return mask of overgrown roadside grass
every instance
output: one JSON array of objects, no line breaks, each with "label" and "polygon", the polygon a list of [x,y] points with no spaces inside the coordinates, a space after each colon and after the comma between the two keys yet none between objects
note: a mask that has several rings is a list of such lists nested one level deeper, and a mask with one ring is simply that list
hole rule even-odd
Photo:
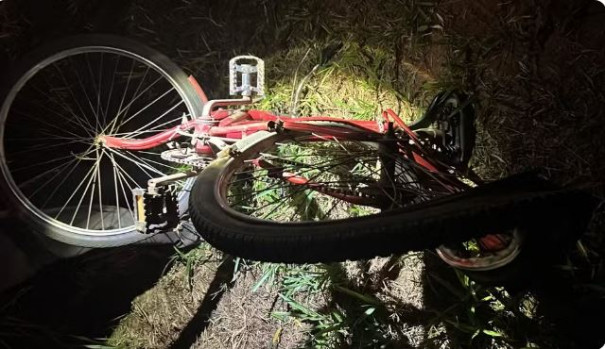
[{"label": "overgrown roadside grass", "polygon": [[[226,58],[230,53],[251,52],[266,58],[270,94],[257,107],[289,115],[323,114],[372,120],[381,108],[390,107],[410,120],[417,118],[432,96],[440,89],[456,88],[474,96],[478,104],[478,141],[472,165],[484,178],[495,179],[533,167],[542,166],[552,178],[563,184],[585,178],[589,187],[598,194],[603,189],[596,173],[603,173],[602,162],[586,152],[585,145],[600,142],[591,134],[591,142],[578,142],[578,133],[596,122],[601,98],[590,83],[603,78],[595,63],[603,52],[584,48],[558,25],[552,30],[547,22],[568,21],[555,12],[561,10],[535,3],[529,5],[458,2],[388,2],[379,4],[360,2],[348,7],[339,1],[281,4],[266,2],[256,8],[240,5],[239,10],[262,10],[264,21],[256,22],[248,42],[224,30],[229,24],[242,25],[235,19],[231,22],[221,17],[221,6],[212,8],[209,32],[220,31],[215,38],[207,32],[199,34],[206,52],[203,56],[194,50],[178,51],[178,57],[185,66],[210,80],[210,86],[219,91],[224,89],[220,79]],[[508,291],[501,287],[481,286],[464,275],[436,263],[430,254],[415,258],[416,263],[406,264],[410,257],[397,257],[381,272],[384,260],[313,266],[294,266],[255,264],[249,267],[253,276],[245,283],[255,295],[270,290],[281,310],[265,310],[269,323],[304,323],[305,340],[297,343],[279,341],[284,332],[280,325],[261,333],[267,343],[281,343],[286,347],[334,348],[349,345],[396,347],[565,347],[572,344],[566,333],[558,333],[548,316],[543,315],[540,297],[529,291]],[[602,270],[602,224],[591,227],[590,249],[573,254],[561,269],[575,272],[588,269],[575,283],[598,286]],[[224,337],[229,344],[240,343],[251,334],[239,332],[234,318],[224,311],[219,311],[222,323],[218,332],[211,326],[196,345],[203,347]],[[563,57],[556,47],[561,39],[568,45],[573,74],[589,71],[583,79],[570,74],[576,93],[561,84],[568,67],[561,65]],[[165,45],[164,34],[154,29],[153,34],[137,33]],[[323,60],[326,51],[338,44],[343,46],[327,61]],[[595,101],[592,111],[579,98]],[[224,49],[216,41],[228,42],[229,49]],[[428,270],[421,266],[426,258],[430,261]],[[185,6],[183,10],[201,10]],[[541,21],[539,15],[551,18]]]},{"label": "overgrown roadside grass", "polygon": [[[411,120],[419,116],[431,97],[441,89],[456,88],[474,96],[477,103],[478,142],[471,165],[486,179],[495,179],[536,167],[560,184],[577,184],[602,197],[605,174],[603,125],[604,39],[595,22],[602,21],[601,15],[592,15],[590,2],[430,1],[229,1],[200,3],[187,1],[132,2],[124,33],[140,39],[170,56],[198,79],[216,98],[226,95],[226,61],[235,54],[252,53],[266,59],[270,95],[257,106],[285,114],[319,114],[372,120],[382,108],[389,107]],[[473,347],[477,348],[572,347],[575,335],[590,337],[603,321],[577,318],[553,306],[558,298],[546,299],[532,291],[483,286],[436,262],[430,252],[419,255],[320,266],[245,265],[195,347],[305,347],[332,348],[363,344],[372,347]],[[186,255],[176,254],[185,264],[177,264],[158,285],[133,303],[133,309],[108,342],[119,347],[167,348],[195,312],[218,262],[195,250]],[[602,305],[605,284],[603,212],[591,226],[581,246],[567,255],[552,272],[565,275],[547,291],[570,288],[564,297],[582,299],[587,314]],[[5,32],[18,33],[9,20],[1,22]],[[568,327],[567,333],[554,326],[560,316]],[[343,45],[328,61],[322,60],[338,43]],[[293,97],[304,79],[298,98]],[[574,332],[581,323],[587,327]],[[20,46],[11,42],[14,51]]]}]

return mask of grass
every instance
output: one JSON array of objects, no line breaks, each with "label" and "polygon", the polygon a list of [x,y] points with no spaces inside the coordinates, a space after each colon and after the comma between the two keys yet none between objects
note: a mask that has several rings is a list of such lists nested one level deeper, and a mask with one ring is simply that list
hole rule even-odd
[{"label": "grass", "polygon": [[[405,306],[405,298],[390,298],[372,282],[357,284],[353,281],[354,277],[370,277],[370,274],[348,274],[343,264],[292,266],[277,264],[261,264],[256,267],[264,271],[254,289],[255,293],[270,284],[278,284],[280,300],[288,306],[288,311],[273,312],[270,316],[281,321],[294,319],[311,325],[310,336],[304,347],[323,348],[333,348],[352,343],[380,347],[388,347],[406,342],[406,333],[402,332],[401,318],[411,320],[410,316],[421,317],[426,325],[423,344],[427,347],[437,347],[444,343],[454,347],[462,346],[479,347],[549,347],[563,343],[560,338],[553,337],[551,325],[536,312],[541,302],[530,292],[522,292],[512,296],[504,287],[486,287],[475,282],[459,271],[443,270],[426,272],[423,277],[425,285],[432,295],[426,298],[437,297],[439,301],[427,301],[419,315]],[[328,295],[329,302],[322,307],[318,307],[314,295]],[[394,266],[402,262],[402,257],[394,257]],[[373,282],[380,282],[385,280],[376,278]],[[378,259],[367,263],[379,263]]]},{"label": "grass", "polygon": [[187,281],[190,291],[193,289],[193,284],[194,270],[197,263],[204,263],[210,259],[211,255],[208,250],[208,246],[204,244],[199,247],[191,249],[184,251],[174,246],[175,253],[171,259],[170,263],[165,267],[168,268],[177,263],[183,266],[185,270],[187,277]]},{"label": "grass", "polygon": [[[342,47],[330,61],[319,65],[319,51],[331,44],[326,41],[325,46],[315,43],[320,48],[298,49],[290,50],[275,63],[276,75],[271,74],[267,77],[270,84],[268,97],[259,103],[258,108],[269,110],[291,116],[294,108],[296,116],[315,115],[324,115],[365,120],[372,120],[386,107],[398,108],[405,120],[413,120],[419,116],[419,110],[407,99],[377,77],[377,69],[382,69],[384,62],[372,63],[376,66],[369,66],[366,57],[378,57],[384,53],[364,48],[353,42],[345,42]],[[301,77],[280,67],[284,64],[301,67],[301,71],[314,72]],[[266,66],[272,66],[274,59],[269,58]],[[295,109],[293,100],[297,101]]]},{"label": "grass", "polygon": [[[489,346],[504,347],[511,343],[527,347],[553,344],[540,336],[544,330],[536,312],[538,301],[530,292],[513,297],[502,287],[483,287],[469,279],[466,275],[456,271],[457,279],[448,281],[433,273],[428,273],[426,281],[429,287],[442,288],[434,295],[447,298],[447,305],[436,309],[427,304],[420,315],[402,305],[405,299],[385,299],[384,291],[376,290],[377,285],[370,283],[356,285],[341,264],[305,266],[265,265],[259,266],[265,272],[255,288],[257,292],[261,283],[278,283],[280,300],[288,306],[288,311],[273,312],[272,317],[281,321],[294,319],[311,325],[310,337],[304,347],[321,348],[332,348],[353,343],[363,346],[386,347],[404,343],[407,339],[402,327],[401,318],[411,320],[409,316],[423,317],[428,329],[425,334],[424,345],[428,347],[438,346],[444,338],[445,332],[449,334],[446,342],[453,346],[485,347]],[[319,308],[313,298],[318,294],[329,294],[329,303]],[[395,258],[396,264],[400,262],[400,258]]]},{"label": "grass", "polygon": [[[228,196],[230,205],[239,211],[251,216],[278,222],[307,221],[346,218],[376,211],[375,207],[352,204],[306,186],[295,185],[271,177],[272,168],[251,171],[247,166],[235,172],[233,178],[228,179]],[[338,190],[342,193],[343,187],[355,188],[378,179],[380,170],[376,168],[377,157],[373,154],[375,147],[353,142],[297,142],[293,140],[283,140],[273,149],[264,149],[262,153],[266,162],[276,169],[282,168],[288,172],[292,172],[309,180],[324,184],[326,189],[330,191]]]},{"label": "grass", "polygon": [[[196,77],[215,98],[226,95],[226,61],[235,54],[252,53],[266,59],[268,95],[257,107],[288,115],[324,114],[346,118],[371,119],[388,106],[409,120],[417,118],[437,91],[453,88],[467,92],[477,100],[478,142],[471,165],[485,179],[496,179],[539,166],[556,183],[580,185],[602,198],[605,169],[602,134],[604,97],[599,87],[604,85],[602,33],[592,31],[592,17],[580,18],[588,3],[553,4],[476,1],[315,1],[230,1],[203,4],[187,1],[133,2],[121,30],[164,52]],[[548,310],[557,306],[542,293],[482,285],[434,261],[431,252],[423,254],[330,265],[296,266],[239,261],[236,282],[243,286],[232,294],[265,302],[264,296],[277,294],[276,307],[261,308],[270,316],[258,337],[275,346],[330,348],[346,346],[544,348],[573,346],[569,333],[560,332]],[[109,343],[127,347],[165,347],[195,309],[211,271],[205,250],[176,253],[177,264],[160,283],[156,292],[141,296],[127,319],[119,326]],[[604,276],[603,206],[580,244],[555,269],[565,277],[553,290],[570,284],[573,291],[566,296],[598,305],[605,295]],[[239,304],[236,296],[214,317],[215,324],[204,339],[220,338],[227,344],[244,337],[239,331],[242,314],[252,316],[254,307]],[[0,7],[0,37],[13,58],[26,48],[18,42],[25,28],[6,7]],[[328,60],[327,51],[343,44]],[[291,335],[298,331],[306,333],[306,337]],[[593,44],[586,37],[596,38]]]},{"label": "grass", "polygon": [[[374,296],[361,293],[346,286],[346,277],[338,264],[331,265],[297,266],[270,265],[267,271],[272,275],[271,279],[275,279],[275,271],[280,271],[278,278],[280,300],[287,305],[288,311],[272,312],[271,317],[283,321],[294,319],[311,325],[310,337],[307,343],[310,347],[319,348],[328,348],[345,344],[351,333],[363,327],[373,338],[376,343],[383,334],[378,329],[381,325],[376,317],[377,309],[382,305]],[[331,303],[321,309],[316,309],[316,305],[313,301],[314,296],[326,293],[338,294],[334,298],[339,298],[338,304],[333,299]],[[372,328],[365,328],[368,324]]]}]

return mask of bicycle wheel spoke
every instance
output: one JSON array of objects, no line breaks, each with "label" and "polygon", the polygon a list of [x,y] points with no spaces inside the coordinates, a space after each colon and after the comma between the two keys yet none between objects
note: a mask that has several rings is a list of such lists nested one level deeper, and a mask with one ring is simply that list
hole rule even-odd
[{"label": "bicycle wheel spoke", "polygon": [[[64,107],[67,105],[62,96],[57,93],[53,93],[57,98],[52,98],[49,94],[43,91],[36,86],[32,88],[39,94],[45,97],[45,102],[49,101],[58,107],[68,112],[71,116],[71,118],[64,118],[64,114],[52,109],[47,105],[43,105],[36,100],[36,103],[32,103],[31,100],[28,101],[29,105],[35,105],[39,108],[49,112],[54,115],[78,128],[76,130],[84,130],[89,137],[94,137],[94,129],[87,119],[79,117],[71,108]],[[42,122],[47,121],[43,118],[38,118],[34,119],[33,114],[27,113],[27,116],[38,122]],[[59,99],[65,104],[61,105],[56,99]],[[52,128],[56,125],[50,124]],[[86,124],[81,123],[85,120]],[[51,89],[50,91],[55,91]]]},{"label": "bicycle wheel spoke", "polygon": [[[80,105],[78,101],[78,98],[74,95],[73,91],[69,85],[65,76],[61,70],[55,65],[53,63],[53,65],[59,73],[59,74],[65,85],[68,89],[72,98],[72,99],[78,106],[82,114],[83,115],[87,115],[86,114],[83,109]],[[93,113],[93,115],[95,111],[89,96],[88,95],[79,75],[79,74],[75,73],[77,79],[80,86],[81,90],[84,94],[90,108]],[[97,119],[95,115],[95,120]],[[98,123],[96,126],[98,127]],[[97,129],[93,126],[93,128]]]},{"label": "bicycle wheel spoke", "polygon": [[[95,75],[92,69],[89,58],[90,53],[86,53],[88,54],[84,54],[84,59],[88,68],[89,75],[94,88],[92,89],[98,93],[98,92],[100,88],[96,83],[95,79]],[[95,116],[95,120],[97,127],[97,131],[99,131],[103,130],[103,127],[100,121],[100,117],[98,111],[99,102],[97,99],[97,107],[94,107],[93,104],[92,100],[89,100],[90,105],[92,110],[93,110],[93,115]]]},{"label": "bicycle wheel spoke", "polygon": [[[112,75],[112,77],[110,86],[108,94],[107,102],[105,107],[104,114],[105,117],[106,118],[109,112],[110,103],[112,99],[115,80],[120,59],[120,56],[117,56],[116,61]],[[105,124],[106,126],[107,124],[107,120],[105,118]]]},{"label": "bicycle wheel spoke", "polygon": [[[15,168],[12,170],[16,172],[21,171],[27,169],[38,167],[41,165],[51,164],[52,163],[70,158],[74,157],[74,155],[70,154],[71,155],[64,156],[39,163],[31,164],[30,165],[18,168]],[[92,151],[85,154],[81,154],[82,157],[86,156],[92,152]]]},{"label": "bicycle wheel spoke", "polygon": [[[102,198],[102,180],[101,175],[100,166],[97,167],[98,195],[99,207],[101,223],[101,229],[103,230],[105,229],[104,220],[104,216]],[[99,154],[99,150],[97,148],[97,155],[99,158],[100,162],[102,158],[102,154]],[[88,230],[88,225],[87,228]]]},{"label": "bicycle wheel spoke", "polygon": [[[161,127],[176,123],[176,122],[180,122],[184,116],[180,116],[165,122],[152,128],[148,129],[144,129],[144,127],[143,127],[136,131],[126,133],[118,134],[114,134],[114,136],[117,135],[121,135],[125,137],[123,138],[133,138],[145,133],[156,133],[166,130],[164,129],[160,129]],[[187,114],[184,114],[185,117],[189,117],[191,115]],[[165,116],[165,113],[164,115],[161,116]]]},{"label": "bicycle wheel spoke", "polygon": [[145,163],[142,163],[135,158],[135,159],[129,157],[125,154],[121,152],[111,148],[108,148],[110,151],[119,156],[131,162],[132,163],[144,172],[149,178],[153,178],[155,177],[145,170],[145,168],[158,174],[162,176],[164,175],[164,173],[150,166]]},{"label": "bicycle wheel spoke", "polygon": [[[311,182],[316,179],[317,179],[318,176],[322,175],[322,171],[319,172],[319,173],[307,179],[310,183]],[[250,196],[244,199],[245,200],[247,200],[256,197],[254,196],[258,196],[259,192],[255,192]],[[298,184],[299,185],[294,185],[298,188],[302,188],[304,189],[309,188],[308,185]],[[282,185],[283,186],[284,185],[284,181],[280,179],[276,181],[276,186]],[[341,163],[332,164],[331,168],[338,166],[342,165],[344,162],[339,162]],[[276,187],[274,186],[275,187],[270,187],[265,190],[264,190],[260,193],[272,190]],[[321,169],[325,171],[323,172],[327,172],[330,168],[326,167]],[[233,204],[235,206],[240,205],[243,200],[240,200],[240,202]],[[292,186],[293,185],[289,182],[285,182],[288,187]],[[301,174],[305,174],[307,172],[301,172]],[[346,160],[349,161],[350,159]],[[232,183],[234,182],[229,182]],[[281,198],[284,199],[286,198]]]},{"label": "bicycle wheel spoke", "polygon": [[[76,162],[71,168],[67,175],[63,176],[62,180],[61,181],[58,185],[56,185],[52,192],[47,196],[46,200],[42,203],[41,208],[45,208],[48,203],[54,196],[59,190],[71,175],[73,172],[81,162],[83,160],[79,157]],[[38,190],[42,190],[41,186]],[[47,183],[43,184],[46,185]],[[58,173],[57,176],[59,175]]]},{"label": "bicycle wheel spoke", "polygon": [[191,115],[187,113],[184,114],[179,116],[173,119],[167,121],[153,127],[154,128],[147,129],[149,130],[138,132],[140,133],[149,131],[156,132],[164,130],[162,127],[170,125],[176,122],[180,123],[184,116],[186,118],[191,118]]},{"label": "bicycle wheel spoke", "polygon": [[284,207],[291,207],[294,211],[290,218],[286,221],[293,221],[295,217],[299,214],[298,210],[301,209],[297,206],[293,207],[290,205],[282,205],[284,202],[291,201],[293,197],[295,197],[300,194],[304,194],[308,190],[314,190],[305,185],[293,185],[291,184],[283,188],[289,191],[289,195],[282,195],[279,199],[248,213],[248,214],[257,212],[265,208],[271,206],[275,207],[271,210],[258,218],[264,219],[268,219],[273,216],[276,212]]},{"label": "bicycle wheel spoke", "polygon": [[161,158],[161,153],[156,152],[144,151],[138,151],[137,153],[159,157]]},{"label": "bicycle wheel spoke", "polygon": [[90,144],[93,139],[91,138],[87,138],[75,135],[72,137],[62,136],[58,136],[54,134],[47,131],[45,131],[39,130],[39,132],[43,137],[37,137],[36,141],[41,139],[42,140],[55,140],[68,141],[72,140],[76,141],[83,142],[86,144]]},{"label": "bicycle wheel spoke", "polygon": [[[121,178],[123,184],[124,182],[129,189],[131,193],[135,189],[129,184],[128,179],[132,182],[135,187],[138,187],[138,185],[122,168],[118,165],[117,164],[118,171],[117,173],[119,178]],[[125,194],[126,196],[126,191]]]},{"label": "bicycle wheel spoke", "polygon": [[[280,179],[281,180],[277,180],[275,186],[270,187],[265,189],[264,191],[273,190],[276,186],[283,185],[284,181]],[[256,192],[242,200],[246,200],[250,199],[259,194],[259,192]],[[312,181],[317,178],[318,174],[313,177],[308,178],[308,181]],[[307,171],[301,171],[300,170],[299,175],[303,175],[310,171],[311,170]],[[333,163],[331,167],[335,167],[341,165],[343,162],[335,164],[334,165]],[[326,172],[330,169],[327,167],[321,169],[325,171]],[[304,185],[300,184],[296,186],[302,187],[306,186]],[[238,174],[243,173],[252,173],[250,172],[238,172]],[[231,181],[230,185],[238,181]],[[233,204],[236,205],[241,204],[241,202],[237,202],[239,203]],[[261,170],[259,171],[268,171],[265,169]],[[292,185],[288,182],[285,182],[289,185]],[[255,180],[259,180],[256,177]],[[255,170],[258,171],[260,170]]]},{"label": "bicycle wheel spoke", "polygon": [[103,120],[101,123],[100,121],[101,129],[105,129],[104,128],[106,124],[106,116],[102,114],[102,107],[101,98],[103,82],[103,54],[101,51],[100,55],[99,66],[99,71],[98,75],[99,81],[97,93],[97,104],[96,108],[97,112],[97,115],[100,115],[99,120],[102,116]]},{"label": "bicycle wheel spoke", "polygon": [[[307,172],[314,170],[323,170],[327,169],[320,166],[327,164],[332,165],[326,168],[333,168],[347,163],[353,161],[357,161],[357,157],[351,156],[346,160],[335,164],[332,159],[327,159],[322,162],[318,162],[313,164],[284,159],[283,157],[276,156],[271,154],[263,153],[258,153],[264,157],[267,157],[287,163],[291,165],[298,165],[309,169],[304,172],[300,172],[297,174],[301,175]],[[243,171],[237,173],[242,174],[252,173],[258,171],[260,171],[256,169],[249,171]]]},{"label": "bicycle wheel spoke", "polygon": [[[117,110],[116,114],[109,126],[109,134],[114,134],[115,129],[120,119],[120,116],[128,90],[132,76],[134,71],[135,62],[133,59],[132,61],[130,69],[127,79],[126,77],[126,85],[122,94]],[[134,95],[136,95],[142,86],[145,79],[150,68],[148,66],[143,77],[135,90]]]},{"label": "bicycle wheel spoke", "polygon": [[[132,134],[138,134],[140,131],[145,129],[154,123],[161,119],[169,113],[173,111],[175,109],[180,105],[184,103],[182,100],[180,101],[165,112],[152,121],[145,125],[132,132]],[[131,138],[134,136],[130,135],[132,136],[125,137],[127,138]]]},{"label": "bicycle wheel spoke", "polygon": [[[132,115],[126,120],[121,123],[119,128],[122,127],[144,111],[146,110],[164,97],[169,93],[173,91],[174,89],[172,86],[171,88],[155,99],[149,103]],[[169,110],[169,111],[175,108],[180,104],[183,103],[182,99],[179,103]],[[166,114],[167,113],[163,114],[152,122],[152,123],[156,121]],[[145,126],[141,127],[145,129]]]},{"label": "bicycle wheel spoke", "polygon": [[301,208],[301,205],[296,205],[296,207],[293,207],[293,212],[288,220],[289,221],[294,221],[295,217],[299,216],[302,217],[308,217],[308,210],[309,208],[312,204],[314,200],[312,192],[314,191],[304,190],[292,195],[296,198],[304,195],[305,199],[304,208]]},{"label": "bicycle wheel spoke", "polygon": [[[74,158],[73,162],[67,163],[66,164],[64,168],[60,171],[58,171],[49,179],[41,185],[37,187],[35,191],[29,196],[33,199],[37,193],[41,191],[50,183],[56,178],[64,172],[67,168],[71,168],[71,170],[66,174],[65,178],[69,177],[79,162],[75,159]],[[61,186],[58,186],[47,198],[47,200],[52,198],[52,197],[56,191]],[[71,164],[73,164],[73,166],[71,167],[67,167]],[[56,171],[56,169],[52,169],[49,171]],[[75,162],[75,164],[72,163]]]},{"label": "bicycle wheel spoke", "polygon": [[329,218],[327,217],[330,217],[330,215],[338,205],[339,203],[335,201],[331,204],[333,205],[326,211],[324,213],[321,219],[321,220],[325,220]]},{"label": "bicycle wheel spoke", "polygon": [[[92,217],[92,205],[94,197],[95,189],[97,182],[98,166],[97,169],[91,178],[92,180],[92,187],[90,191],[90,197],[88,207],[88,213],[86,219],[86,224],[85,228],[89,230],[91,215]],[[87,187],[84,192],[80,201],[74,213],[70,222],[70,224],[73,224],[73,222],[79,210],[80,205],[86,194],[88,187]]]},{"label": "bicycle wheel spoke", "polygon": [[65,147],[66,145],[73,144],[87,144],[84,142],[79,141],[75,140],[71,140],[73,141],[64,142],[64,143],[50,145],[44,144],[40,144],[37,142],[35,143],[37,144],[30,147],[20,147],[22,150],[14,152],[13,154],[16,155],[21,155],[25,153],[34,152],[41,150],[46,150],[53,149],[59,147]]},{"label": "bicycle wheel spoke", "polygon": [[[112,170],[114,185],[116,205],[117,206],[117,210],[118,228],[121,228],[121,222],[120,205],[119,200],[120,202],[120,197],[118,193],[118,178],[119,178],[116,172],[116,167],[115,167],[112,162]],[[105,154],[104,150],[103,153]],[[123,190],[123,185],[122,188]]]},{"label": "bicycle wheel spoke", "polygon": [[[232,174],[227,185],[228,190],[223,195],[230,207],[239,207],[245,214],[264,220],[286,221],[346,218],[351,214],[355,216],[377,213],[384,209],[393,209],[440,194],[435,191],[422,190],[410,161],[404,158],[402,153],[386,154],[379,153],[379,143],[330,139],[324,141],[302,138],[302,142],[294,139],[274,143],[274,148],[258,152],[259,159],[264,161],[250,168],[244,164],[237,172]],[[385,170],[386,164],[391,160],[395,162],[393,169]],[[245,160],[245,164],[253,160]]]},{"label": "bicycle wheel spoke", "polygon": [[[130,205],[131,200],[130,200],[128,195],[124,187],[124,182],[129,188],[132,196],[132,189],[125,178],[124,178],[120,172],[120,168],[115,159],[113,154],[106,152],[103,148],[103,152],[110,158],[114,172],[119,182],[123,195],[125,201],[128,209],[132,217],[134,217],[134,213]],[[115,197],[118,199],[118,196]]]},{"label": "bicycle wheel spoke", "polygon": [[[136,157],[136,158],[150,166],[154,166],[151,164],[154,164],[158,166],[161,166],[172,171],[177,172],[181,170],[181,169],[167,165],[168,164],[163,163],[147,158],[139,157],[131,153],[131,155]],[[155,156],[159,156],[161,155],[157,155]]]},{"label": "bicycle wheel spoke", "polygon": [[[155,81],[150,84],[142,91],[137,95],[122,109],[118,110],[118,112],[116,115],[116,120],[121,114],[127,115],[128,112],[133,103],[139,99],[142,95],[150,89],[158,82],[162,80],[162,78],[160,75]],[[122,123],[117,126],[115,130],[119,130],[120,128],[124,123],[123,121]]]},{"label": "bicycle wheel spoke", "polygon": [[[72,136],[75,137],[70,139],[77,139],[82,138],[82,136],[60,127],[60,126],[52,124],[49,122],[44,120],[38,119],[32,119],[31,115],[26,113],[27,114],[23,114],[19,112],[15,112],[16,115],[20,115],[36,122],[36,123],[40,123],[49,127],[55,130],[55,135],[56,133],[63,134],[67,134]],[[57,137],[59,136],[54,136]]]},{"label": "bicycle wheel spoke", "polygon": [[[52,168],[45,171],[25,181],[18,183],[17,186],[22,189],[26,188],[31,185],[34,184],[37,180],[42,178],[51,173],[56,172],[54,176],[50,178],[52,179],[51,180],[55,178],[57,174],[62,172],[62,169],[60,172],[60,168],[61,169],[68,166],[74,162],[78,159],[74,159],[70,161],[58,166],[59,167]],[[41,188],[37,187],[36,192]],[[40,187],[44,187],[44,183],[43,185]],[[35,194],[30,195],[33,197],[34,195]]]},{"label": "bicycle wheel spoke", "polygon": [[[193,91],[177,66],[135,43],[97,35],[63,43],[40,61],[27,67],[20,83],[12,86],[0,110],[0,126],[4,144],[0,145],[0,166],[7,175],[9,194],[20,201],[27,215],[40,218],[30,220],[34,226],[48,224],[59,234],[66,234],[66,239],[95,245],[114,235],[119,238],[134,233],[135,214],[132,189],[144,187],[149,178],[155,178],[182,171],[182,167],[163,160],[160,153],[167,148],[163,145],[142,152],[108,148],[97,139],[103,135],[134,137],[156,134],[179,123],[183,117],[199,112],[200,102],[189,98]],[[192,181],[175,181],[179,192],[189,190]],[[96,236],[100,238],[82,240],[81,235]]]},{"label": "bicycle wheel spoke", "polygon": [[[260,211],[268,207],[273,206],[275,205],[275,209],[269,212],[269,214],[273,213],[274,210],[281,206],[283,207],[282,205],[278,205],[284,202],[289,198],[281,194],[276,200],[275,200],[261,206],[255,207],[255,209],[251,211],[249,210],[246,211],[247,214],[252,214]],[[239,202],[229,204],[236,207],[243,204],[243,201]],[[282,188],[280,189],[286,188],[283,183],[280,183],[278,188]],[[248,198],[256,198],[256,195],[252,195]],[[264,197],[266,196],[261,196]]]},{"label": "bicycle wheel spoke", "polygon": [[[90,178],[87,182],[85,191],[84,192],[81,197],[79,205],[81,204],[81,203],[94,176],[94,172],[97,164],[94,165],[96,166],[91,167],[80,183],[78,185],[74,191],[67,200],[56,215],[55,218],[56,220],[60,216],[63,211],[71,201],[76,194],[89,176],[90,176]],[[72,221],[69,223],[71,224],[74,222]]]},{"label": "bicycle wheel spoke", "polygon": [[[389,171],[381,171],[381,179],[391,185],[392,192],[395,193],[396,189],[395,183]],[[382,194],[388,198],[391,202],[393,204],[400,206],[400,204],[392,193],[385,189],[385,187],[381,185],[380,187]],[[364,162],[359,162],[365,169],[371,172],[373,171],[369,165]],[[391,154],[381,154],[392,160],[396,160],[395,156]],[[343,150],[348,151],[342,143],[337,140],[335,140],[337,144],[343,148]],[[388,178],[384,178],[385,175]]]}]

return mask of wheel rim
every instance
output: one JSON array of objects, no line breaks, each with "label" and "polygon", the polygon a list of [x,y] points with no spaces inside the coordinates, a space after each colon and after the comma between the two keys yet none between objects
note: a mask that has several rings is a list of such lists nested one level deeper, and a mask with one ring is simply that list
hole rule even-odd
[{"label": "wheel rim", "polygon": [[310,222],[320,220],[337,220],[369,215],[410,205],[436,197],[445,195],[446,188],[428,188],[419,186],[418,175],[423,175],[426,170],[400,156],[393,157],[397,161],[392,177],[386,182],[381,174],[383,163],[380,159],[377,142],[334,140],[311,140],[305,136],[297,138],[282,138],[267,146],[258,147],[252,156],[246,156],[246,160],[235,157],[222,176],[216,194],[221,205],[232,214],[244,216],[248,219],[271,221],[283,223],[294,222]]},{"label": "wheel rim", "polygon": [[[47,225],[77,234],[96,236],[121,234],[132,230],[134,224],[131,188],[145,186],[148,179],[183,170],[162,160],[159,155],[164,147],[135,152],[106,148],[99,141],[100,135],[134,138],[144,137],[179,124],[183,116],[190,117],[194,109],[182,89],[172,77],[149,59],[119,48],[102,46],[89,46],[65,50],[47,58],[29,70],[17,82],[9,92],[1,110],[0,121],[3,130],[0,134],[0,166],[10,191],[22,207]],[[190,188],[192,179],[178,183],[180,190]]]},{"label": "wheel rim", "polygon": [[472,271],[485,271],[497,269],[507,265],[513,261],[519,254],[522,248],[522,236],[518,230],[515,229],[506,233],[510,239],[506,247],[492,252],[475,252],[475,255],[459,256],[459,250],[443,245],[439,246],[436,250],[439,257],[446,263],[455,268]]}]

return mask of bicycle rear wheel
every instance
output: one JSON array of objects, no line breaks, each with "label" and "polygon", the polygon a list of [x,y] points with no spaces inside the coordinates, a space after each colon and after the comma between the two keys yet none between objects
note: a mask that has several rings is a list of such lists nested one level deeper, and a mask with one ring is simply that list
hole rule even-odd
[{"label": "bicycle rear wheel", "polygon": [[[145,187],[148,179],[173,173],[183,170],[161,159],[160,154],[165,148],[161,146],[144,151],[129,151],[104,147],[98,138],[102,135],[136,138],[145,137],[177,125],[182,122],[183,117],[191,118],[201,113],[202,104],[183,71],[163,55],[137,42],[123,38],[104,35],[82,35],[53,43],[33,53],[16,72],[2,95],[3,101],[0,111],[0,184],[26,223],[47,236],[68,244],[90,247],[101,247],[128,244],[147,237],[135,231],[131,188]],[[178,196],[182,209],[186,207],[192,180],[180,182]]]}]

